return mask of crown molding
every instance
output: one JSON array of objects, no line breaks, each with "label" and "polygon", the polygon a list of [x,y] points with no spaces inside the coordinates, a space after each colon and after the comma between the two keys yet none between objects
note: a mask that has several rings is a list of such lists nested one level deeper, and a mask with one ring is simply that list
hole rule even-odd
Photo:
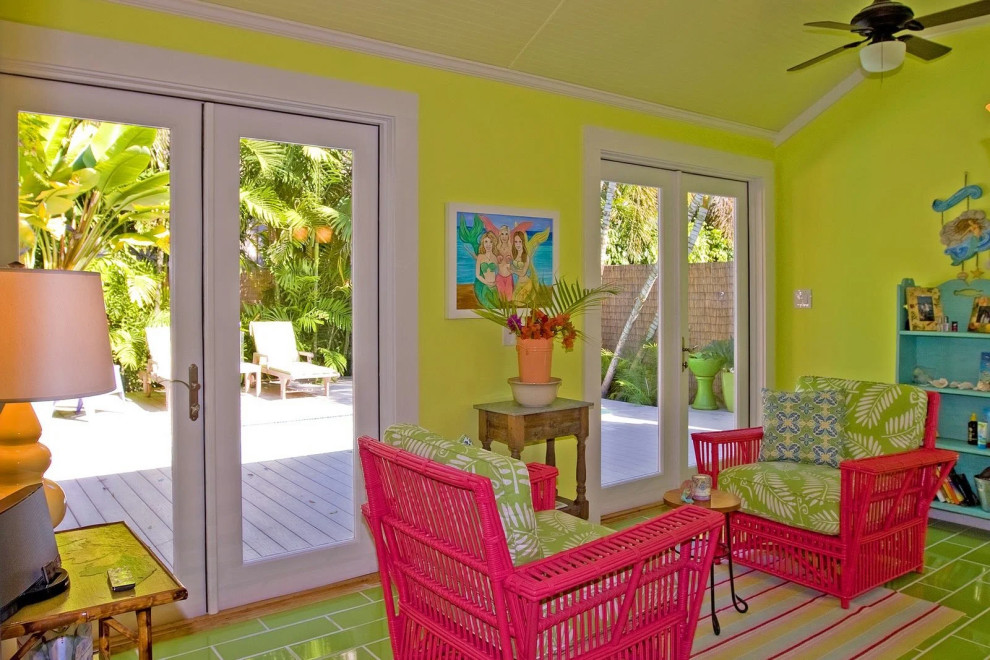
[{"label": "crown molding", "polygon": [[676,108],[505,68],[438,54],[333,30],[193,0],[109,0],[118,4],[210,22],[400,61],[455,73],[464,74],[551,93],[608,105],[663,118],[752,137],[773,141],[777,135],[775,131]]},{"label": "crown molding", "polygon": [[777,133],[774,142],[774,147],[779,146],[836,103],[861,82],[869,77],[858,67],[853,73],[844,79],[813,104],[803,111]]}]

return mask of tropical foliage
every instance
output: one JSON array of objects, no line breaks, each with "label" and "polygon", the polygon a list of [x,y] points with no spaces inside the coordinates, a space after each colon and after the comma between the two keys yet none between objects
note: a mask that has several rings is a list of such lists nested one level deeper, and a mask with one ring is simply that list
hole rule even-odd
[{"label": "tropical foliage", "polygon": [[[96,271],[102,273],[114,360],[121,365],[126,389],[134,389],[147,357],[144,328],[169,323],[169,136],[167,130],[70,118],[22,113],[18,114],[19,258],[27,267]],[[245,139],[241,143],[240,233],[242,286],[250,281],[250,295],[242,295],[242,327],[254,320],[292,320],[298,337],[319,361],[346,373],[351,355],[351,160],[349,151]]]},{"label": "tropical foliage", "polygon": [[352,339],[351,330],[351,152],[304,145],[248,139],[242,139],[240,209],[242,246],[241,269],[244,277],[271,278],[271,286],[263,287],[257,299],[242,304],[242,324],[245,329],[252,320],[292,321],[298,340],[324,364],[346,373],[350,365]]},{"label": "tropical foliage", "polygon": [[143,328],[168,311],[169,187],[167,132],[153,128],[23,113],[18,116],[19,258],[27,267],[99,271],[103,276],[112,351],[129,386],[136,384],[136,371],[144,364],[146,352]]},{"label": "tropical foliage", "polygon": [[535,279],[531,289],[522,300],[499,300],[494,308],[481,308],[474,310],[477,315],[489,320],[523,338],[560,338],[565,350],[572,350],[575,341],[581,334],[574,326],[571,319],[600,304],[607,297],[616,293],[615,289],[609,286],[602,286],[590,289],[582,287],[578,282],[570,283],[563,279],[547,285]]},{"label": "tropical foliage", "polygon": [[[601,393],[604,397],[634,402],[644,405],[656,405],[656,366],[655,336],[659,323],[659,308],[641,342],[630,346],[632,331],[654,289],[659,273],[659,191],[653,187],[603,181],[601,188],[601,232],[603,265],[651,264],[639,293],[634,299],[618,339],[607,355],[607,364],[603,365]],[[735,199],[689,192],[686,199],[687,207],[688,263],[728,262],[733,260]],[[731,351],[732,347],[718,346],[722,352]],[[647,373],[654,373],[651,380]]]}]

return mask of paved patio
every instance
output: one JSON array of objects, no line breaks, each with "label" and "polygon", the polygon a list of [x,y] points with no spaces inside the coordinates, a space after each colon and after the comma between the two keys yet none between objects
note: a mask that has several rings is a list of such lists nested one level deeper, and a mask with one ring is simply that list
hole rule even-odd
[{"label": "paved patio", "polygon": [[[321,395],[318,387],[301,387],[282,400],[275,385],[266,385],[261,396],[241,393],[241,418],[243,555],[246,562],[340,542],[352,538],[354,526],[352,382],[346,378],[333,385],[330,398]],[[60,483],[67,493],[68,513],[58,530],[118,520],[124,521],[171,566],[173,558],[172,489],[170,416],[165,410],[161,392],[148,397],[136,392],[122,400],[111,395],[88,400],[86,408],[77,413],[75,402],[35,404],[43,427],[43,441],[53,452],[53,464],[46,474]],[[658,456],[657,408],[606,400],[602,402],[603,484],[612,484],[636,479],[657,472]],[[689,415],[691,430],[732,428],[734,415],[725,411],[691,411]]]},{"label": "paved patio", "polygon": [[[602,458],[601,475],[603,487],[646,477],[659,471],[659,439],[658,408],[651,406],[644,406],[606,399],[602,399]],[[735,414],[723,409],[712,411],[701,411],[688,408],[689,433],[701,431],[736,429]],[[683,440],[688,447],[689,465],[696,465],[693,446],[688,437]]]}]

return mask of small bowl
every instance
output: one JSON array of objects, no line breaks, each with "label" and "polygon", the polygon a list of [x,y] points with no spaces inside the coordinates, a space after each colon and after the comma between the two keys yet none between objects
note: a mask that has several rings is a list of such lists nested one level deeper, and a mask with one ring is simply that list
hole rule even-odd
[{"label": "small bowl", "polygon": [[522,381],[517,377],[507,379],[514,399],[520,406],[536,408],[548,406],[554,402],[557,397],[557,392],[561,383],[561,378],[552,378],[546,383],[527,383]]}]

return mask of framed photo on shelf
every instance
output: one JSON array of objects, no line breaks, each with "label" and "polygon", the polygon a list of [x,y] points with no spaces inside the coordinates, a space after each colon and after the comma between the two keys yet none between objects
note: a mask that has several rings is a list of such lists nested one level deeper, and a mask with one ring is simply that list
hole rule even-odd
[{"label": "framed photo on shelf", "polygon": [[[933,331],[938,329],[938,321],[943,315],[939,288],[906,287],[906,307],[908,312],[909,330],[914,331]],[[972,331],[972,319],[969,326]],[[990,326],[988,326],[987,332],[990,332]]]},{"label": "framed photo on shelf", "polygon": [[975,297],[968,327],[968,330],[972,332],[990,333],[990,297],[985,296]]}]

